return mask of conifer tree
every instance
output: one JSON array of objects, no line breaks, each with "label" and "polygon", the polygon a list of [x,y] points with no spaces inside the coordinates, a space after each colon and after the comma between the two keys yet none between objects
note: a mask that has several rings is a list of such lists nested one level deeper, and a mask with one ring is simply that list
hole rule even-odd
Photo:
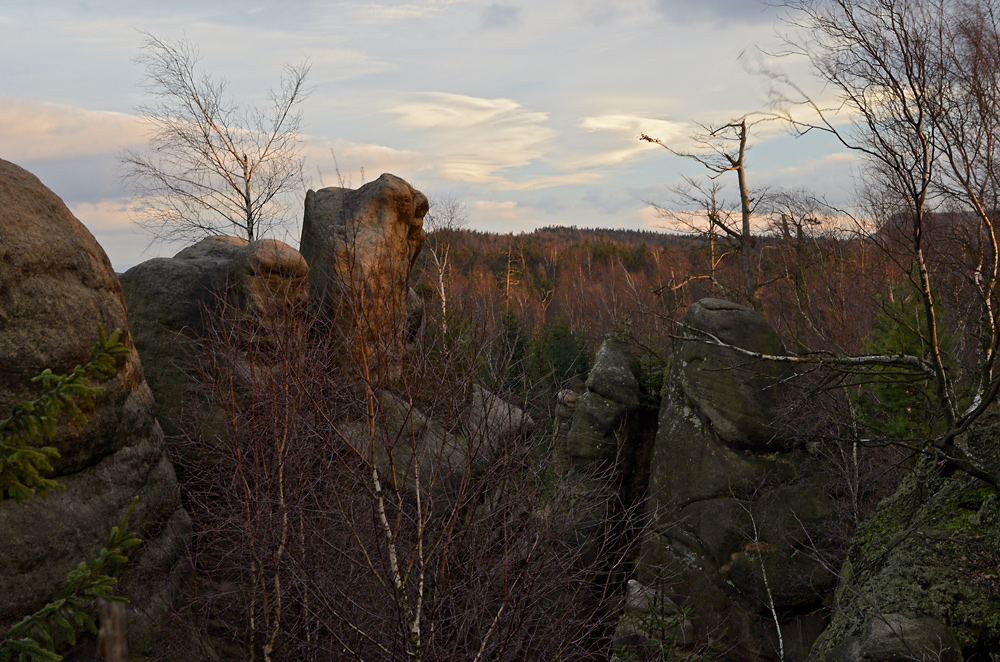
[{"label": "conifer tree", "polygon": [[[108,337],[99,324],[99,340],[92,350],[89,362],[75,367],[69,374],[56,375],[48,368],[31,380],[42,388],[40,397],[15,405],[9,417],[0,421],[0,500],[22,501],[36,494],[46,496],[49,490],[63,489],[59,482],[45,476],[53,470],[50,461],[60,456],[55,447],[35,445],[42,440],[51,440],[64,413],[83,424],[87,422],[86,411],[92,409],[103,388],[92,385],[92,381],[110,378],[116,371],[116,360],[132,351],[119,341],[120,330],[116,330]],[[112,529],[107,543],[90,563],[83,561],[69,574],[61,597],[13,625],[0,640],[0,659],[21,662],[57,662],[63,658],[55,650],[62,642],[74,646],[79,629],[97,634],[97,627],[91,612],[96,599],[124,602],[124,598],[111,595],[117,579],[105,573],[109,566],[127,563],[126,551],[142,542],[134,533],[127,532],[128,522],[138,500],[135,496],[121,524]]]}]

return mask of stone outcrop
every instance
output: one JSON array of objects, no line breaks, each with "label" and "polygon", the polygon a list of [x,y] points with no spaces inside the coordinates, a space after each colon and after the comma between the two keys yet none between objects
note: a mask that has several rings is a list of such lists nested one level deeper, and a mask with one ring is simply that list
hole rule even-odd
[{"label": "stone outcrop", "polygon": [[813,612],[830,590],[834,577],[805,550],[810,531],[830,513],[821,473],[780,424],[788,404],[781,385],[786,375],[784,368],[752,359],[733,349],[719,346],[720,342],[761,354],[784,355],[781,339],[755,311],[727,302],[708,298],[692,305],[681,326],[686,339],[677,341],[666,380],[650,471],[647,510],[650,525],[642,544],[633,593],[647,596],[641,608],[627,609],[615,641],[641,658],[652,651],[673,648],[708,653],[724,651],[726,660],[778,660],[779,646],[774,615],[778,617],[786,661],[802,660],[825,624]]},{"label": "stone outcrop", "polygon": [[[131,599],[129,619],[134,654],[140,653],[156,635],[157,627],[167,623],[187,572],[185,545],[191,529],[188,516],[181,507],[174,471],[164,453],[162,432],[153,415],[153,400],[138,356],[134,351],[121,362],[118,373],[106,383],[87,424],[63,423],[51,443],[61,452],[53,476],[66,489],[22,502],[0,501],[0,631],[59,595],[68,573],[81,561],[92,559],[103,546],[112,527],[120,523],[134,495],[140,498],[130,524],[144,540],[130,562],[123,588]],[[99,322],[108,331],[121,328],[124,345],[132,347],[121,288],[103,249],[56,195],[29,172],[0,159],[0,418],[16,403],[37,396],[29,380],[46,368],[63,374],[89,359],[90,348],[97,342]]]},{"label": "stone outcrop", "polygon": [[342,310],[347,326],[344,333],[355,334],[356,342],[374,343],[375,349],[369,348],[365,355],[377,353],[390,357],[399,355],[405,341],[405,328],[419,328],[419,323],[406,323],[408,311],[417,303],[411,296],[408,307],[407,279],[424,242],[423,219],[428,210],[428,199],[403,180],[390,174],[384,175],[356,190],[333,187],[307,192],[300,249],[308,264],[315,306],[322,311]]},{"label": "stone outcrop", "polygon": [[257,330],[278,326],[271,332],[279,332],[288,319],[282,316],[282,306],[304,305],[308,298],[308,268],[301,254],[283,242],[266,238],[250,243],[237,237],[212,236],[184,249],[171,258],[155,258],[129,269],[120,278],[129,310],[132,333],[146,371],[147,379],[156,398],[157,416],[168,436],[180,434],[180,421],[192,422],[189,412],[198,389],[191,371],[191,358],[199,355],[197,342],[206,334],[204,314],[218,312],[223,304],[232,306],[231,311],[252,316]]},{"label": "stone outcrop", "polygon": [[796,440],[785,431],[784,416],[788,403],[788,392],[782,383],[788,371],[784,364],[757,360],[733,350],[712,343],[718,341],[762,354],[779,356],[786,354],[781,340],[760,314],[746,307],[723,300],[707,298],[693,304],[684,318],[682,333],[695,340],[679,343],[674,359],[679,365],[673,374],[688,401],[718,439],[734,449],[758,451],[787,450]]},{"label": "stone outcrop", "polygon": [[[641,513],[638,505],[644,493],[646,472],[635,471],[644,443],[643,429],[652,429],[655,423],[641,408],[640,365],[625,342],[611,333],[603,341],[596,355],[581,395],[565,390],[557,394],[559,417],[571,416],[565,438],[566,472],[564,487],[573,497],[577,509],[574,535],[567,543],[576,548],[581,566],[593,574],[595,583],[620,584],[628,575],[628,566],[620,561],[632,558]],[[604,608],[606,597],[585,591],[577,598],[582,610],[597,614]],[[647,435],[645,446],[653,440]]]},{"label": "stone outcrop", "polygon": [[[638,410],[640,402],[639,364],[624,342],[612,336],[605,339],[598,351],[585,384],[585,391],[573,401],[573,414],[566,440],[566,452],[571,464],[581,470],[597,473],[624,471],[629,451],[627,447],[629,434],[625,426],[627,417]],[[606,476],[617,484],[622,478]]]},{"label": "stone outcrop", "polygon": [[[470,399],[457,426],[447,429],[405,398],[384,390],[377,394],[379,415],[375,427],[381,431],[376,455],[383,471],[394,473],[393,484],[404,484],[413,487],[415,452],[420,453],[415,462],[424,477],[434,476],[454,488],[453,481],[460,482],[483,473],[500,448],[507,443],[517,444],[530,434],[534,426],[533,418],[521,409],[504,401],[497,394],[473,384]],[[365,447],[369,434],[368,427],[363,421],[344,422],[340,427],[359,449]]]},{"label": "stone outcrop", "polygon": [[[885,499],[857,529],[840,573],[832,621],[812,649],[808,662],[886,662],[900,660],[1000,660],[1000,492],[961,472],[943,477],[934,462],[924,459],[908,472],[893,495]],[[963,441],[969,451],[993,469],[1000,466],[1000,450],[997,446],[1000,422],[995,418],[975,425]]]}]

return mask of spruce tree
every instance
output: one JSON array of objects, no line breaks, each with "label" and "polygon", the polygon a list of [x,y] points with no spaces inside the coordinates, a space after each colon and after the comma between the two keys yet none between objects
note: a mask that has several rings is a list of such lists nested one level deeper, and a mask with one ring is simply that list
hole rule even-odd
[{"label": "spruce tree", "polygon": [[[116,374],[116,360],[132,351],[119,341],[119,329],[107,336],[99,324],[99,340],[92,350],[89,362],[75,367],[69,374],[58,375],[47,369],[31,380],[43,391],[37,398],[15,405],[9,417],[0,421],[0,501],[11,499],[20,502],[36,494],[44,496],[51,490],[63,489],[59,483],[45,475],[52,471],[51,461],[59,457],[58,450],[50,446],[38,446],[39,442],[51,440],[55,434],[59,420],[66,415],[82,423],[87,423],[86,411],[91,410],[103,389],[91,383],[96,380],[106,379]],[[77,631],[84,630],[96,635],[97,626],[91,613],[96,599],[124,602],[123,598],[111,594],[117,579],[105,573],[110,566],[125,564],[127,550],[141,543],[136,534],[127,532],[127,525],[138,499],[134,497],[120,526],[113,527],[107,543],[90,563],[82,561],[68,576],[62,596],[11,627],[0,640],[0,659],[22,662],[57,662],[63,658],[55,649],[62,643],[75,645]]]}]

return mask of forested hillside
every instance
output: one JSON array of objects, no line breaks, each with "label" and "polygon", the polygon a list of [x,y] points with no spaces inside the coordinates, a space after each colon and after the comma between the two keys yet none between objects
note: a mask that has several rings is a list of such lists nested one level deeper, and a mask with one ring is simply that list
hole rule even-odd
[{"label": "forested hillside", "polygon": [[[493,234],[467,230],[441,230],[431,235],[428,243],[439,255],[448,254],[446,272],[448,316],[471,318],[475,312],[492,311],[494,323],[509,325],[540,351],[560,344],[560,357],[549,356],[566,376],[587,371],[584,363],[570,369],[566,361],[576,353],[593,351],[605,333],[618,330],[661,357],[670,352],[670,321],[678,320],[691,303],[709,295],[747,303],[739,272],[738,247],[717,236],[644,231],[546,227],[528,234]],[[871,236],[802,223],[789,229],[779,223],[773,232],[754,237],[753,261],[763,313],[784,338],[789,349],[829,350],[857,354],[870,334],[880,303],[889,301],[905,274],[896,267],[889,237]],[[430,250],[423,251],[417,266],[417,287],[429,309],[440,313],[439,267]]]}]

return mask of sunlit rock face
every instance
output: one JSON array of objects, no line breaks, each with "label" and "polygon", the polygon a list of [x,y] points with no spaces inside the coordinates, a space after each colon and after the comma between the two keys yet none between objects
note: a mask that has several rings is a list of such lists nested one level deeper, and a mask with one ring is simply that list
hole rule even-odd
[{"label": "sunlit rock face", "polygon": [[[0,501],[0,631],[54,598],[63,590],[67,573],[82,561],[92,559],[106,542],[112,527],[120,523],[134,495],[140,498],[130,524],[145,541],[131,560],[123,587],[132,600],[129,627],[132,638],[149,640],[158,625],[165,623],[186,575],[184,548],[190,529],[189,517],[180,506],[174,471],[163,451],[163,434],[153,413],[153,400],[136,351],[120,360],[118,373],[106,383],[87,424],[63,422],[51,444],[61,452],[53,475],[66,489],[20,502]],[[29,172],[0,159],[0,418],[5,418],[13,404],[39,395],[29,380],[46,368],[63,374],[88,361],[101,323],[108,332],[121,328],[124,345],[133,346],[121,289],[105,252],[57,196]]]},{"label": "sunlit rock face", "polygon": [[831,512],[822,468],[799,444],[785,423],[790,400],[782,385],[788,371],[780,363],[757,360],[725,344],[762,355],[784,355],[780,338],[759,314],[748,308],[714,298],[693,303],[682,323],[666,380],[650,469],[647,508],[648,527],[642,545],[632,592],[634,596],[615,637],[619,644],[639,655],[664,648],[688,653],[724,651],[724,660],[803,660],[825,624],[819,606],[830,596],[835,575],[809,555],[808,544]]},{"label": "sunlit rock face", "polygon": [[184,249],[170,258],[157,258],[139,264],[121,275],[121,282],[128,305],[132,332],[156,401],[157,415],[168,437],[185,431],[199,435],[202,431],[190,429],[195,422],[191,415],[199,379],[193,374],[193,362],[200,358],[199,344],[215,321],[225,320],[221,326],[231,325],[236,317],[245,316],[252,319],[256,335],[268,329],[277,334],[289,320],[287,308],[306,304],[309,290],[308,268],[301,254],[283,242],[267,238],[251,242],[232,236],[212,236]]},{"label": "sunlit rock face", "polygon": [[428,201],[425,195],[394,175],[384,174],[377,179],[355,190],[333,187],[307,192],[300,250],[308,262],[313,299],[317,310],[339,317],[342,331],[352,336],[360,354],[368,360],[383,357],[378,363],[390,363],[402,352],[407,324],[407,279],[424,242],[423,219],[428,210]]}]

